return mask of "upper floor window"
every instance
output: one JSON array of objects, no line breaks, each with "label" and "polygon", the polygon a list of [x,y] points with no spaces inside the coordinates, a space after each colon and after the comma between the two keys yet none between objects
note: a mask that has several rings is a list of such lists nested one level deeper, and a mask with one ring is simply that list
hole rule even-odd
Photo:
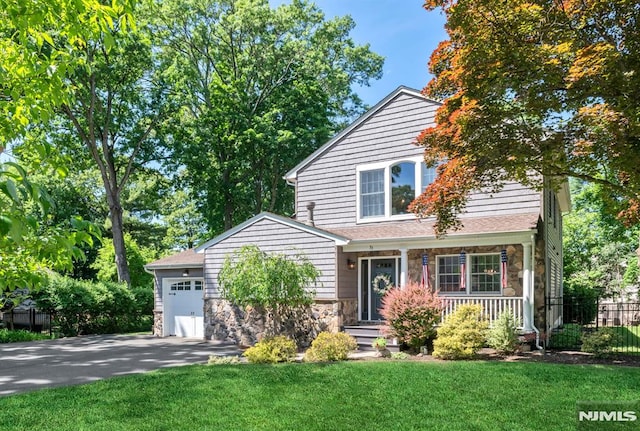
[{"label": "upper floor window", "polygon": [[411,162],[403,162],[391,166],[390,172],[391,176],[391,211],[392,215],[403,214],[408,214],[408,205],[416,198],[415,175],[415,163]]},{"label": "upper floor window", "polygon": [[421,157],[415,157],[410,159],[397,161],[358,166],[357,170],[358,192],[358,220],[365,221],[378,221],[393,217],[401,217],[409,214],[408,207],[411,202],[423,192],[425,187],[434,181],[436,175],[435,168],[427,168]]},{"label": "upper floor window", "polygon": [[385,192],[384,187],[385,183],[384,178],[384,169],[378,169],[374,170],[364,171],[360,173],[360,208],[362,217],[369,217],[384,216],[385,206],[384,198]]}]

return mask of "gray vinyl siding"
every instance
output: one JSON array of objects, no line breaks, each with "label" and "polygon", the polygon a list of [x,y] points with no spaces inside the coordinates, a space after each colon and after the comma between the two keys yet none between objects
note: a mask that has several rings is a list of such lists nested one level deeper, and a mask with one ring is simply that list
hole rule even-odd
[{"label": "gray vinyl siding", "polygon": [[183,269],[174,269],[154,270],[154,282],[155,286],[154,293],[154,309],[160,312],[163,308],[162,300],[163,288],[163,280],[166,278],[184,279],[203,278],[203,270],[199,269],[189,268],[189,277],[183,277]]},{"label": "gray vinyl siding", "polygon": [[562,295],[562,266],[563,262],[562,237],[562,216],[555,191],[549,189],[545,189],[544,196],[545,198],[543,215],[545,240],[546,248],[545,252],[547,260],[547,272],[546,276],[547,286],[547,294],[554,297],[558,297]]},{"label": "gray vinyl siding", "polygon": [[336,279],[336,246],[334,241],[269,219],[262,219],[240,231],[206,249],[204,258],[205,266],[205,296],[209,298],[219,298],[218,274],[226,256],[244,245],[256,245],[262,250],[269,253],[287,253],[294,254],[301,251],[310,260],[321,273],[318,285],[316,289],[316,299],[334,299],[336,295],[335,283]]},{"label": "gray vinyl siding", "polygon": [[[338,279],[338,290],[337,295],[338,299],[357,299],[358,295],[358,253],[345,253],[339,246],[337,255],[338,269],[337,277]],[[348,260],[354,261],[355,265],[355,269],[349,269],[347,265]]]},{"label": "gray vinyl siding", "polygon": [[297,219],[306,221],[307,215],[306,205],[311,201],[315,202],[314,218],[318,226],[348,226],[356,224],[356,165],[420,156],[424,149],[413,144],[418,134],[425,128],[431,125],[438,105],[425,99],[401,93],[375,114],[317,158],[298,173],[297,188]]},{"label": "gray vinyl siding", "polygon": [[[359,165],[403,159],[422,155],[425,149],[414,144],[416,138],[425,128],[434,125],[434,116],[439,104],[410,94],[400,93],[377,112],[298,172],[296,188],[297,205],[296,209],[298,220],[306,220],[308,216],[306,207],[309,202],[315,202],[314,219],[317,227],[354,226],[357,222],[357,206],[358,192],[356,188],[356,167]],[[461,217],[467,217],[536,212],[540,211],[540,193],[516,183],[508,183],[499,193],[477,192],[471,195],[465,212]]]},{"label": "gray vinyl siding", "polygon": [[504,185],[503,189],[496,193],[486,192],[481,191],[472,193],[467,204],[464,216],[489,216],[513,214],[528,213],[536,213],[540,211],[541,201],[541,193],[515,182],[510,182]]}]

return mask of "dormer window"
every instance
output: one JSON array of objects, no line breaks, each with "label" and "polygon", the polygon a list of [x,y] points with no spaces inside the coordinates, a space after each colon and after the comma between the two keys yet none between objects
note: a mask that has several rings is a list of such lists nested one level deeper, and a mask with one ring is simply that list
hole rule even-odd
[{"label": "dormer window", "polygon": [[427,168],[421,156],[413,158],[373,164],[357,166],[358,216],[358,222],[381,221],[391,219],[409,218],[413,216],[408,210],[409,204],[434,180],[436,175],[435,168]]}]

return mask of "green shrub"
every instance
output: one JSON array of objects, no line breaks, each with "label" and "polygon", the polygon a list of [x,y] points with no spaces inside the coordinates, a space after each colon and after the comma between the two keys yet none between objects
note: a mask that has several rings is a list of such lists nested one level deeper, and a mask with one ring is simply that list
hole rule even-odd
[{"label": "green shrub", "polygon": [[378,337],[373,341],[372,346],[373,348],[378,349],[385,349],[387,345],[387,339],[383,337]]},{"label": "green shrub", "polygon": [[482,318],[482,306],[478,304],[474,305],[466,304],[458,307],[455,312],[448,316],[437,331],[437,337],[434,342],[434,347],[433,356],[444,359],[465,359],[474,357],[477,351],[481,349],[484,343],[488,326],[488,322]]},{"label": "green shrub", "polygon": [[237,356],[224,356],[210,355],[208,362],[208,365],[236,365],[241,363],[240,358]]},{"label": "green shrub", "polygon": [[597,317],[597,307],[598,299],[601,294],[601,290],[593,287],[594,281],[589,279],[588,274],[577,273],[572,275],[566,282],[563,291],[563,318],[565,322],[572,322],[583,325],[591,323]]},{"label": "green shrub", "polygon": [[252,363],[267,363],[290,362],[296,357],[296,345],[294,341],[284,336],[276,336],[274,337],[268,337],[257,343],[252,347],[246,350],[243,355]]},{"label": "green shrub", "polygon": [[435,326],[440,320],[442,309],[442,302],[436,294],[414,282],[409,282],[403,289],[390,289],[383,297],[380,312],[384,318],[389,335],[405,343],[417,352],[435,333]]},{"label": "green shrub", "polygon": [[122,283],[85,281],[59,276],[50,277],[49,283],[33,295],[39,309],[51,312],[54,326],[61,335],[70,336],[89,334],[136,332],[150,329],[152,324],[153,292],[151,288],[139,288],[132,290]]},{"label": "green shrub", "polygon": [[52,338],[49,335],[40,333],[35,333],[24,330],[16,330],[0,329],[0,343],[24,342],[42,340],[48,339]]},{"label": "green shrub", "polygon": [[397,360],[404,360],[409,358],[409,356],[407,353],[403,352],[392,352],[391,354],[391,358]]},{"label": "green shrub", "polygon": [[498,318],[494,321],[492,326],[489,330],[487,340],[488,345],[496,350],[501,355],[506,355],[514,353],[516,351],[518,344],[518,340],[517,331],[518,323],[511,310],[509,309],[501,313]]},{"label": "green shrub", "polygon": [[582,337],[582,342],[581,351],[593,354],[600,357],[611,354],[615,345],[619,342],[619,337],[613,328],[604,327],[606,328],[601,328],[594,332],[585,333]]},{"label": "green shrub", "polygon": [[553,349],[569,349],[576,348],[581,344],[582,330],[582,326],[578,324],[573,324],[569,323],[564,325],[562,329],[552,334],[550,340],[550,347]]},{"label": "green shrub", "polygon": [[349,353],[357,350],[357,341],[351,336],[343,332],[334,333],[326,332],[321,332],[312,343],[310,348],[306,352],[304,359],[309,362],[322,362],[346,360]]}]

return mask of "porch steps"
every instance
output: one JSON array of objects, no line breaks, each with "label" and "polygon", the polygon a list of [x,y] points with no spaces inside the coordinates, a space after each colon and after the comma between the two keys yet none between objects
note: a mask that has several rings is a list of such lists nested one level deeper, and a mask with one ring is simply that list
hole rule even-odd
[{"label": "porch steps", "polygon": [[[374,324],[366,325],[353,325],[344,327],[344,331],[355,338],[358,344],[358,351],[373,351],[372,343],[377,338],[383,336],[380,330],[382,326]],[[399,352],[399,346],[394,339],[387,338],[387,349],[392,352]]]}]

